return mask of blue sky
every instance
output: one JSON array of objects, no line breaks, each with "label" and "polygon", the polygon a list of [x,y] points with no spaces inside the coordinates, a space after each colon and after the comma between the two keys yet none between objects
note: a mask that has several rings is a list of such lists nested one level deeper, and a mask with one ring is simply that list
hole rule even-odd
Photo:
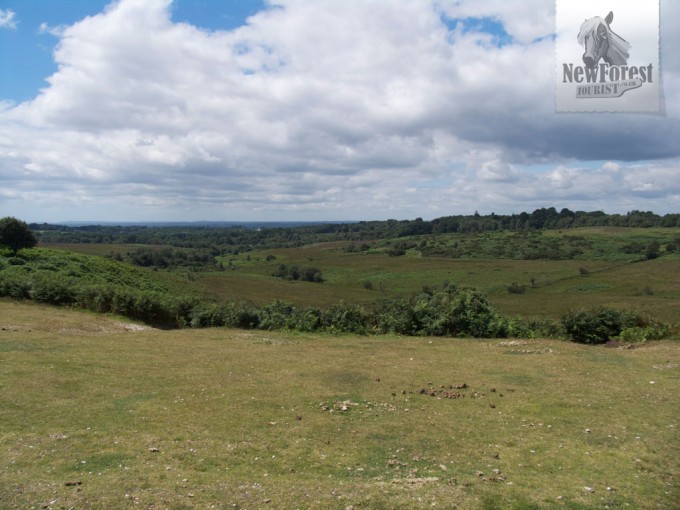
[{"label": "blue sky", "polygon": [[[59,39],[45,30],[45,26],[52,28],[71,25],[88,16],[95,16],[103,11],[111,0],[0,0],[0,10],[14,12],[13,20],[17,28],[0,30],[0,99],[20,102],[34,98],[46,84],[45,79],[58,70],[52,54]],[[265,7],[262,0],[177,0],[172,4],[171,16],[174,21],[179,22],[190,23],[208,30],[229,30],[245,24],[247,18]]]},{"label": "blue sky", "polygon": [[[275,0],[267,1],[219,0],[0,0],[0,216],[13,215],[30,221],[341,220],[431,217],[465,213],[511,213],[549,207],[618,212],[640,209],[663,213],[680,211],[680,64],[670,56],[679,52],[679,33],[680,2],[661,0],[664,114],[555,114],[555,0],[529,0],[522,2],[460,0]],[[625,19],[621,1],[616,20]]]}]

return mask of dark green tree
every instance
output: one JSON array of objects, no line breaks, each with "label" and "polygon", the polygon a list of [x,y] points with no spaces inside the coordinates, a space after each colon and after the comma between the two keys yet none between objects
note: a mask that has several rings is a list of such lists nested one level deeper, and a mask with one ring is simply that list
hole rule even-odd
[{"label": "dark green tree", "polygon": [[36,238],[26,223],[13,217],[0,218],[0,245],[9,248],[14,256],[20,249],[36,247],[37,243]]}]

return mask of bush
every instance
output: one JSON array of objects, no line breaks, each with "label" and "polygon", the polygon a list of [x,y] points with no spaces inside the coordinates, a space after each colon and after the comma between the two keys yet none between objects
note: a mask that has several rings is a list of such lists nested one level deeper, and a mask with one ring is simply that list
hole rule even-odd
[{"label": "bush", "polygon": [[564,332],[560,324],[550,319],[534,317],[526,319],[519,318],[508,320],[508,336],[519,338],[555,338],[563,336]]},{"label": "bush", "polygon": [[76,301],[76,305],[98,313],[109,313],[113,311],[113,301],[115,293],[114,289],[110,287],[82,287],[77,291]]},{"label": "bush", "polygon": [[646,314],[636,314],[634,325],[628,327],[623,330],[619,336],[619,340],[626,342],[643,342],[649,340],[657,340],[665,338],[671,335],[672,329],[670,325],[662,322]]},{"label": "bush", "polygon": [[648,340],[658,340],[664,338],[670,334],[670,329],[668,326],[654,327],[643,327],[635,326],[623,330],[618,339],[623,342],[632,343],[644,342]]},{"label": "bush", "polygon": [[6,297],[10,297],[14,299],[30,299],[31,285],[30,281],[24,275],[18,274],[3,274],[0,280],[0,296]]},{"label": "bush", "polygon": [[320,283],[323,282],[323,276],[320,269],[313,267],[301,268],[295,265],[290,266],[280,263],[272,275],[273,276],[279,278],[291,280],[300,280],[310,282]]},{"label": "bush", "polygon": [[621,311],[604,307],[599,307],[594,309],[588,310],[572,311],[562,317],[561,322],[567,335],[575,342],[587,344],[602,344],[617,336],[625,329],[636,325],[637,319],[637,315],[633,313]]},{"label": "bush", "polygon": [[30,295],[33,300],[50,304],[59,305],[73,305],[76,301],[76,291],[73,284],[67,281],[55,274],[46,272],[34,276],[31,285]]},{"label": "bush", "polygon": [[418,334],[419,328],[415,319],[414,304],[407,299],[398,299],[396,300],[387,300],[380,302],[374,314],[375,328],[377,333],[390,333],[408,335]]},{"label": "bush", "polygon": [[409,335],[490,337],[507,337],[510,333],[510,321],[499,314],[482,293],[474,289],[468,288],[459,289],[452,285],[445,284],[438,288],[425,287],[421,293],[410,299],[387,300],[380,303],[374,315],[375,330],[380,333],[393,333]]},{"label": "bush", "polygon": [[224,326],[231,328],[250,329],[259,327],[259,316],[257,310],[250,305],[245,303],[229,303],[225,305],[224,314]]},{"label": "bush", "polygon": [[323,312],[322,319],[322,325],[324,329],[332,333],[343,334],[341,333],[360,334],[365,334],[367,330],[368,316],[365,310],[361,306],[342,302],[331,307]]},{"label": "bush", "polygon": [[309,308],[305,309],[301,309],[297,310],[293,317],[291,324],[295,330],[303,332],[313,332],[319,330],[322,325],[322,318],[323,314],[322,311],[316,308]]},{"label": "bush", "polygon": [[429,293],[424,293],[416,297],[415,304],[415,313],[421,334],[440,336],[463,336],[480,338],[489,337],[506,337],[508,333],[508,322],[495,309],[483,294],[475,289],[467,288],[459,290],[453,286],[449,286],[440,291]]},{"label": "bush", "polygon": [[189,323],[192,328],[219,327],[225,325],[224,314],[224,307],[217,304],[200,304],[195,306],[191,312],[191,318]]},{"label": "bush", "polygon": [[512,294],[522,294],[526,291],[527,285],[516,282],[512,282],[507,288],[508,292]]},{"label": "bush", "polygon": [[396,257],[403,256],[406,254],[406,250],[404,248],[397,246],[398,247],[391,248],[387,250],[387,254],[391,257]]},{"label": "bush", "polygon": [[637,327],[628,328],[622,331],[619,337],[620,341],[628,343],[638,343],[645,342],[647,339],[646,328],[642,328],[635,326]]},{"label": "bush", "polygon": [[290,303],[280,300],[276,301],[263,307],[259,313],[259,329],[272,330],[293,329],[293,317],[297,311],[297,307]]}]

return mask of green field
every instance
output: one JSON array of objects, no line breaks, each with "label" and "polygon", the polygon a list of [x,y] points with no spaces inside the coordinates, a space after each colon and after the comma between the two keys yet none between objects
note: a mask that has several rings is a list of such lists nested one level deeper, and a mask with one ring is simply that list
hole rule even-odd
[{"label": "green field", "polygon": [[679,508],[680,449],[678,399],[680,392],[680,346],[674,341],[651,342],[633,349],[584,346],[558,340],[482,340],[439,338],[333,336],[219,329],[161,331],[132,325],[120,318],[0,299],[0,509],[236,508],[393,509],[401,508],[520,509]]},{"label": "green field", "polygon": [[[329,304],[342,300],[370,305],[385,296],[405,296],[418,292],[425,285],[436,285],[446,281],[459,285],[476,287],[488,295],[501,311],[514,315],[558,318],[571,309],[603,305],[649,312],[663,320],[678,321],[680,317],[680,254],[670,254],[651,260],[640,261],[639,257],[622,257],[616,252],[607,257],[582,258],[575,260],[521,260],[507,259],[424,257],[416,253],[400,257],[391,257],[378,250],[365,253],[347,253],[343,249],[348,243],[319,243],[307,247],[269,250],[224,258],[232,261],[232,271],[195,274],[195,281],[210,293],[224,299],[246,299],[258,304],[265,304],[277,298],[289,300],[300,305]],[[322,284],[282,281],[271,276],[278,263],[313,265],[322,269],[326,281]],[[655,236],[650,229],[619,229],[613,235],[622,237],[626,243],[642,235]],[[605,234],[582,228],[581,235],[588,235],[602,243],[601,236],[612,236],[611,228]],[[510,294],[507,287],[515,281],[527,287],[523,295]],[[276,256],[276,260],[266,261],[267,255]],[[371,290],[366,289],[365,282],[370,282]],[[580,270],[587,269],[585,277]]]},{"label": "green field", "polygon": [[[221,301],[248,301],[260,307],[280,299],[302,306],[328,306],[342,301],[371,307],[382,299],[413,295],[426,286],[434,286],[446,282],[480,289],[503,314],[528,318],[536,317],[556,320],[571,310],[604,306],[642,312],[671,323],[680,323],[680,252],[671,252],[667,247],[680,238],[680,228],[625,228],[605,227],[554,231],[429,235],[383,240],[319,242],[300,247],[257,250],[216,257],[225,270],[183,268],[156,271],[152,274],[175,288]],[[144,246],[132,245],[87,243],[44,246],[102,256],[130,252]],[[273,276],[279,264],[318,268],[323,272],[324,283],[283,280]],[[575,248],[583,252],[568,259],[525,259],[538,254],[547,257],[571,254]],[[659,246],[659,256],[649,259],[644,256],[644,248],[653,242]],[[389,248],[399,244],[409,247],[403,256],[389,256]],[[509,293],[508,288],[513,284],[523,286],[523,293]],[[368,245],[366,251],[349,251],[348,246]],[[443,256],[454,245],[459,256]],[[502,248],[498,259],[490,256]],[[146,247],[161,250],[163,246]]]}]

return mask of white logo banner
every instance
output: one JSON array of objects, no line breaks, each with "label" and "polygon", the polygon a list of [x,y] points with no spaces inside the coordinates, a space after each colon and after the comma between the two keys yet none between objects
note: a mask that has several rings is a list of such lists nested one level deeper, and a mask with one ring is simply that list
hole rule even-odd
[{"label": "white logo banner", "polygon": [[557,112],[623,112],[656,113],[660,111],[661,98],[659,56],[659,4],[657,0],[557,0],[556,21],[556,86],[555,95]]}]

